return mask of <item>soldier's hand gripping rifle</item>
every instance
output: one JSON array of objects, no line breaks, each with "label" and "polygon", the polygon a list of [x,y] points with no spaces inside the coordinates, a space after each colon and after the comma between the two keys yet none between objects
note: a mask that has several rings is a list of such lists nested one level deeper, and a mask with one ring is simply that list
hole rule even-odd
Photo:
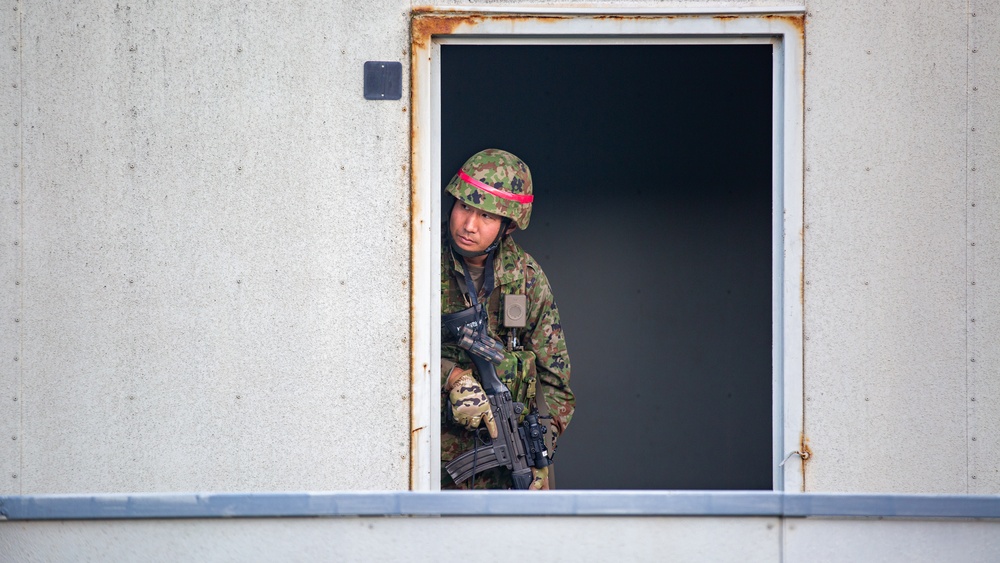
[{"label": "soldier's hand gripping rifle", "polygon": [[479,375],[481,384],[490,404],[497,426],[499,436],[495,439],[485,439],[484,443],[462,453],[444,467],[455,482],[459,483],[472,477],[479,472],[503,465],[511,470],[514,489],[528,489],[532,482],[532,467],[540,469],[550,465],[543,438],[546,428],[539,424],[537,410],[526,415],[523,423],[518,424],[518,419],[526,406],[513,401],[509,390],[496,374],[495,366],[504,360],[503,346],[485,333],[482,320],[469,314],[474,308],[442,317],[442,322],[449,333],[457,337],[458,346],[468,351]]}]

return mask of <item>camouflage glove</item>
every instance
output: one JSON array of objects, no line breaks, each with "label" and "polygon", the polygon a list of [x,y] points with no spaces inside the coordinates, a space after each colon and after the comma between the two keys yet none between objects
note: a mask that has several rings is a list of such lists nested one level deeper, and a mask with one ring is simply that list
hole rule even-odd
[{"label": "camouflage glove", "polygon": [[540,469],[535,468],[531,468],[532,476],[532,481],[529,490],[549,490],[548,480],[549,466],[547,466]]},{"label": "camouflage glove", "polygon": [[453,417],[458,424],[465,426],[468,430],[473,431],[477,429],[481,422],[485,422],[489,434],[494,440],[498,435],[498,429],[487,397],[478,382],[472,376],[468,371],[458,378],[451,387],[449,394]]}]

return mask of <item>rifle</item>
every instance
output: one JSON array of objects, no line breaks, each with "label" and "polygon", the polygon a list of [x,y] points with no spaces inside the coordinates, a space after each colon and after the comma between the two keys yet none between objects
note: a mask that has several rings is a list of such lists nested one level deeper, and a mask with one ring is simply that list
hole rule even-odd
[{"label": "rifle", "polygon": [[[460,312],[442,317],[442,322],[449,333],[457,338],[459,347],[467,350],[479,375],[481,384],[490,404],[498,430],[497,439],[484,438],[482,443],[462,453],[446,465],[445,469],[456,483],[469,479],[479,472],[500,466],[511,469],[514,489],[528,489],[532,481],[531,466],[540,469],[550,464],[543,438],[547,428],[539,424],[537,410],[533,409],[525,418],[524,423],[518,424],[518,418],[524,411],[525,405],[513,401],[509,389],[497,376],[495,366],[503,360],[503,346],[485,333],[485,320],[481,318],[479,308],[475,307]],[[446,412],[451,413],[450,405]]]}]

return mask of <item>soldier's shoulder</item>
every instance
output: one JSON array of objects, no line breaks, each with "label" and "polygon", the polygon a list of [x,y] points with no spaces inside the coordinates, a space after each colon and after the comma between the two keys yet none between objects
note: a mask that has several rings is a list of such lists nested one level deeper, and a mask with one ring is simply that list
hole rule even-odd
[{"label": "soldier's shoulder", "polygon": [[547,277],[538,261],[528,252],[524,252],[524,267],[526,287],[529,292],[542,292],[547,293],[552,291]]},{"label": "soldier's shoulder", "polygon": [[540,292],[546,293],[551,292],[549,282],[538,261],[511,237],[506,237],[501,247],[500,260],[502,265],[499,270],[501,283],[515,283],[519,285],[523,283],[526,290],[529,294]]},{"label": "soldier's shoulder", "polygon": [[503,253],[511,260],[519,262],[521,265],[535,268],[540,270],[538,263],[511,235],[505,238],[501,248]]}]

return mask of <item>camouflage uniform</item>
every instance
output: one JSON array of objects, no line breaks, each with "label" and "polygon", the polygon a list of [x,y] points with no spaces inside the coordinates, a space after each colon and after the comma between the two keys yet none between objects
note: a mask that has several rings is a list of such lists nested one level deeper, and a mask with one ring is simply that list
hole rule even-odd
[{"label": "camouflage uniform", "polygon": [[[505,236],[496,252],[494,263],[495,288],[489,296],[480,295],[478,300],[486,302],[489,315],[489,335],[499,341],[506,343],[511,329],[503,327],[501,319],[502,294],[523,294],[527,296],[528,308],[525,327],[514,330],[523,350],[505,351],[505,360],[496,368],[498,377],[508,386],[515,401],[523,403],[530,409],[535,405],[536,377],[539,383],[545,406],[552,417],[548,422],[554,446],[557,437],[563,433],[574,411],[575,399],[569,386],[570,363],[557,309],[549,283],[538,263],[509,236]],[[442,315],[464,310],[471,305],[463,294],[459,280],[464,280],[464,263],[451,252],[446,225],[442,246],[441,299]],[[442,423],[442,488],[468,488],[468,483],[455,484],[443,468],[444,464],[475,445],[475,434],[456,425]],[[448,191],[473,207],[497,212],[497,207],[485,202],[481,191],[468,189],[453,179]],[[511,484],[509,472],[502,467],[480,473],[475,480],[475,488],[509,488]],[[454,345],[444,344],[442,348],[442,364],[475,370],[466,352]],[[527,225],[528,216],[511,209],[500,209],[498,214],[511,217],[521,229]],[[513,193],[520,193],[519,187],[530,193],[531,188],[529,175],[528,186],[521,185],[515,180],[506,184]],[[448,376],[447,369],[442,369],[442,390]],[[479,176],[485,181],[493,183],[487,174]],[[449,396],[442,391],[442,406]],[[527,167],[517,160],[526,173]]]}]

